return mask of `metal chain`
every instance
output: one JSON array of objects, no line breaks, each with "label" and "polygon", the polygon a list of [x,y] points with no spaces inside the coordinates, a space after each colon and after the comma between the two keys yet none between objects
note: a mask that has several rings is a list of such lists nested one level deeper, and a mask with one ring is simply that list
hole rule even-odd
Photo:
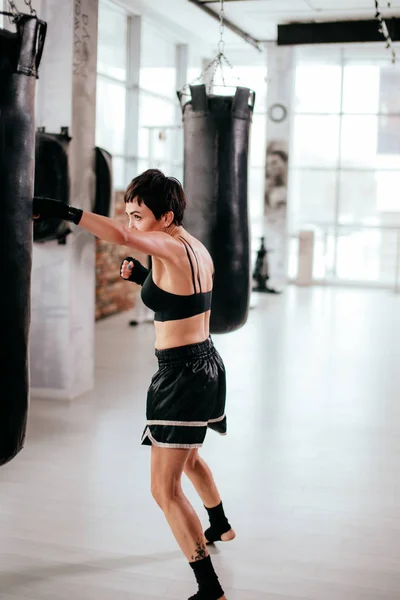
[{"label": "metal chain", "polygon": [[9,5],[10,12],[14,14],[15,16],[19,15],[19,12],[13,0],[7,0]]},{"label": "metal chain", "polygon": [[216,58],[211,78],[209,82],[209,92],[211,93],[214,83],[218,69],[219,67],[221,70],[221,58],[222,54],[219,54]]},{"label": "metal chain", "polygon": [[[14,15],[13,20],[18,19],[22,13],[19,11],[14,1],[15,0],[7,0],[8,3],[10,8],[10,12]],[[37,14],[35,9],[32,6],[32,0],[24,0],[26,6],[30,9],[30,13],[31,15],[36,17]]]},{"label": "metal chain", "polygon": [[[225,26],[224,21],[225,14],[224,11],[224,0],[220,0],[220,14],[219,12],[220,25],[219,29],[220,33],[220,39],[218,45],[218,54],[203,70],[200,75],[190,83],[184,85],[181,91],[184,95],[189,95],[188,90],[189,86],[199,81],[202,81],[206,73],[211,70],[211,77],[208,83],[208,93],[212,91],[218,70],[220,69],[223,86],[227,86],[225,77],[224,64],[228,66],[231,71],[233,71],[233,67],[227,58],[224,52],[225,43],[223,38]],[[239,82],[239,77],[233,76]]]},{"label": "metal chain", "polygon": [[221,0],[220,7],[220,15],[219,13],[220,21],[220,29],[219,27],[220,35],[220,39],[218,45],[218,49],[220,54],[223,54],[224,52],[225,43],[223,39],[225,25],[224,27],[224,0]]},{"label": "metal chain", "polygon": [[203,70],[198,77],[191,81],[191,82],[184,85],[181,91],[183,95],[190,96],[189,90],[189,86],[204,81],[204,77],[207,72],[211,71],[211,78],[209,79],[207,87],[208,93],[210,93],[214,85],[215,80],[218,69],[221,71],[221,75],[224,87],[226,85],[224,71],[224,62],[229,68],[232,76],[237,82],[241,81],[239,77],[233,74],[233,67],[228,59],[225,54],[218,54]]},{"label": "metal chain", "polygon": [[[379,4],[379,0],[375,0],[375,7],[376,11],[375,13],[375,17],[379,22],[379,31],[383,36],[385,40],[387,49],[391,50],[392,63],[395,64],[397,58],[395,49],[393,45],[393,41],[389,32],[386,21],[381,13]],[[388,1],[387,4],[390,9],[391,7],[391,2]]]},{"label": "metal chain", "polygon": [[24,0],[25,4],[30,10],[30,12],[31,16],[35,16],[37,15],[36,11],[32,6],[32,0]]},{"label": "metal chain", "polygon": [[12,25],[18,18],[20,13],[19,12],[13,0],[7,0],[9,6],[10,14],[11,12],[13,16],[8,16],[9,21]]}]

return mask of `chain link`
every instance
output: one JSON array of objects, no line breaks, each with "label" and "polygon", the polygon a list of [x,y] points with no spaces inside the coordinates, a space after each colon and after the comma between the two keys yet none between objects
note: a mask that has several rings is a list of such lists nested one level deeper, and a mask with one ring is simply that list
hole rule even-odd
[{"label": "chain link", "polygon": [[17,20],[19,16],[19,12],[13,0],[7,0],[9,6],[10,14],[11,12],[13,16],[9,16],[8,18],[10,23],[12,24]]},{"label": "chain link", "polygon": [[[391,50],[391,55],[392,63],[395,64],[397,58],[395,49],[393,45],[393,41],[389,32],[386,21],[380,10],[379,0],[375,0],[375,7],[376,11],[375,16],[379,23],[379,27],[378,31],[382,34],[385,40],[387,49]],[[388,8],[391,8],[391,3],[389,0],[387,3]]]},{"label": "chain link", "polygon": [[224,24],[224,0],[221,0],[220,7],[220,12],[219,16],[220,20],[220,25],[219,29],[220,33],[220,39],[218,45],[218,49],[220,54],[223,54],[224,52],[225,43],[223,39],[225,25]]},{"label": "chain link", "polygon": [[[220,70],[222,82],[224,87],[227,87],[224,66],[228,66],[231,72],[232,77],[239,83],[240,78],[234,75],[233,74],[233,68],[226,56],[224,52],[225,43],[223,37],[225,28],[224,19],[225,15],[224,10],[224,0],[220,0],[220,10],[219,15],[220,25],[219,29],[220,33],[220,39],[218,43],[218,54],[203,70],[200,75],[191,82],[191,84],[185,84],[181,90],[182,94],[190,96],[189,90],[189,86],[205,80],[205,75],[211,70],[211,76],[206,82],[206,86],[210,94],[215,85],[215,81],[217,76],[217,72]],[[236,87],[232,85],[229,87]]]},{"label": "chain link", "polygon": [[[10,21],[14,20],[19,18],[22,13],[19,11],[14,1],[15,0],[7,0],[8,3],[10,8],[10,12],[15,16],[12,18],[10,18]],[[32,0],[24,0],[25,5],[30,9],[30,15],[36,17],[37,14],[36,11],[32,6]]]},{"label": "chain link", "polygon": [[19,12],[13,0],[7,0],[8,2],[9,7],[11,14],[12,12],[15,16],[19,15]]},{"label": "chain link", "polygon": [[24,0],[25,4],[30,10],[30,14],[35,17],[37,15],[36,11],[32,6],[32,0]]}]

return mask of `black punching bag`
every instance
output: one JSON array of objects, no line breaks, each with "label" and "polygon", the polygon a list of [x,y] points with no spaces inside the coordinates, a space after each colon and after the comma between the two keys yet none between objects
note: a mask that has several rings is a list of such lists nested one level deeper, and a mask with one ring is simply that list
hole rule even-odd
[{"label": "black punching bag", "polygon": [[[184,222],[186,229],[206,246],[214,260],[215,272],[210,328],[212,333],[226,333],[239,328],[246,322],[249,306],[251,280],[249,231],[247,197],[249,139],[255,96],[250,89],[238,87],[234,96],[223,96],[207,95],[205,85],[190,86],[192,100],[182,105],[184,133],[184,186],[188,201]],[[182,104],[182,95],[178,94]]]},{"label": "black punching bag", "polygon": [[28,341],[30,321],[30,287],[32,240],[32,199],[34,187],[35,111],[35,93],[36,79],[45,37],[46,24],[31,16],[21,15],[16,23],[17,33],[11,33],[0,28],[0,203],[1,207],[0,226],[0,340],[2,351],[0,366],[0,465],[9,461],[23,448],[27,419],[29,379],[28,374]]},{"label": "black punching bag", "polygon": [[[62,128],[60,134],[47,133],[42,127],[36,134],[35,149],[35,169],[34,196],[53,198],[69,205],[70,196],[69,159],[68,155],[71,138],[68,132],[68,128]],[[59,244],[64,244],[67,236],[71,231],[67,223],[58,217],[33,223],[33,241],[42,243],[52,240],[58,240]]]},{"label": "black punching bag", "polygon": [[99,215],[109,217],[113,215],[112,198],[113,200],[113,181],[112,160],[112,156],[109,152],[99,147],[95,147],[95,161],[96,183],[96,188],[95,201],[92,212]]}]

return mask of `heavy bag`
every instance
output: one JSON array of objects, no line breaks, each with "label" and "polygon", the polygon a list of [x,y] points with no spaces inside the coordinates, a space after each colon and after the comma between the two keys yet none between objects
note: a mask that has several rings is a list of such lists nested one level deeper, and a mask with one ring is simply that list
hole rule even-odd
[{"label": "heavy bag", "polygon": [[112,205],[113,193],[112,164],[112,158],[111,154],[102,148],[96,147],[95,152],[96,191],[95,202],[93,209],[94,213],[99,215],[108,217],[113,216],[113,209]]},{"label": "heavy bag", "polygon": [[[251,280],[249,231],[247,197],[249,139],[255,95],[250,89],[238,87],[234,96],[207,96],[205,85],[190,86],[192,99],[182,106],[184,135],[184,186],[188,202],[183,226],[207,247],[214,261],[215,271],[210,328],[212,333],[226,333],[240,328],[247,320],[249,305]],[[178,93],[182,105],[183,95]]]},{"label": "heavy bag", "polygon": [[[71,139],[67,128],[63,128],[59,134],[46,133],[43,127],[36,132],[35,151],[35,173],[34,196],[54,198],[69,205],[70,199],[70,185],[68,152]],[[43,243],[52,240],[57,240],[63,244],[66,237],[71,231],[66,222],[61,219],[55,218],[34,223],[34,241]]]},{"label": "heavy bag", "polygon": [[23,447],[26,429],[29,385],[28,368],[28,341],[30,322],[30,290],[32,239],[32,200],[34,188],[35,102],[35,85],[46,32],[46,24],[31,16],[21,15],[16,24],[18,31],[14,34],[0,29],[0,198],[1,208],[0,231],[0,339],[2,350],[2,358],[0,364],[0,465],[10,461]]}]

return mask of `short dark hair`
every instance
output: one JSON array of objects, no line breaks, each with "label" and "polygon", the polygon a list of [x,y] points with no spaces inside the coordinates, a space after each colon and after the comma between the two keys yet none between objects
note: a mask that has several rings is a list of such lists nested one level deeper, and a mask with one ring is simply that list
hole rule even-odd
[{"label": "short dark hair", "polygon": [[163,172],[157,169],[149,169],[133,179],[126,190],[124,199],[125,203],[133,202],[135,198],[140,206],[143,202],[153,213],[156,219],[160,220],[163,215],[170,211],[174,212],[174,218],[173,223],[179,226],[182,224],[184,212],[186,207],[186,197],[181,183],[176,179],[172,177],[166,177]]}]

